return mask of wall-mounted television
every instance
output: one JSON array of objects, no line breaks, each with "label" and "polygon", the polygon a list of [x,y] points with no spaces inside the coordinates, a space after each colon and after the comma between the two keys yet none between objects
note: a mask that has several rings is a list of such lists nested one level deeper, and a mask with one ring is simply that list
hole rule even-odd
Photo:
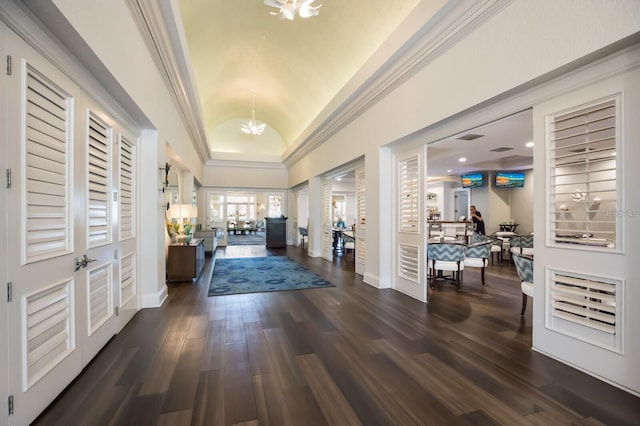
[{"label": "wall-mounted television", "polygon": [[473,173],[471,174],[465,174],[461,176],[462,188],[475,188],[483,186],[483,178],[482,173]]},{"label": "wall-mounted television", "polygon": [[497,172],[495,178],[495,186],[498,188],[510,188],[523,187],[525,175],[521,172]]}]

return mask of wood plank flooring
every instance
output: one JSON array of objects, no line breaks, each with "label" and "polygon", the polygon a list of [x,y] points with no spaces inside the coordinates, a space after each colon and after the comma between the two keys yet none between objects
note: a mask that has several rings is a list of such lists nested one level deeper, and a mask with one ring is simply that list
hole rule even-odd
[{"label": "wood plank flooring", "polygon": [[426,305],[392,290],[378,290],[364,283],[355,272],[351,252],[330,261],[307,257],[305,249],[293,247],[267,251],[262,245],[220,248],[216,257],[288,255],[335,284],[336,288],[206,297],[213,266],[210,257],[201,278],[195,283],[169,284],[169,298],[161,308],[141,310],[119,335],[115,336],[84,371],[33,424],[38,425],[370,425],[600,425],[640,424],[640,399],[530,350],[531,340],[531,305],[523,318],[519,317],[521,296],[514,268],[506,263],[488,268],[484,288],[476,269],[465,271],[463,292],[457,292],[451,283],[438,283]]}]

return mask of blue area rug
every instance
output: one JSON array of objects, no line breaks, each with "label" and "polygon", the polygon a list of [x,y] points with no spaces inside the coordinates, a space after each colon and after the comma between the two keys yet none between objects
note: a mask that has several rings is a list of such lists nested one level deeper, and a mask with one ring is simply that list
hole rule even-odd
[{"label": "blue area rug", "polygon": [[270,256],[257,258],[224,258],[215,260],[215,264],[208,295],[215,296],[246,293],[251,293],[329,287],[334,287],[334,285],[297,262],[286,256]]}]

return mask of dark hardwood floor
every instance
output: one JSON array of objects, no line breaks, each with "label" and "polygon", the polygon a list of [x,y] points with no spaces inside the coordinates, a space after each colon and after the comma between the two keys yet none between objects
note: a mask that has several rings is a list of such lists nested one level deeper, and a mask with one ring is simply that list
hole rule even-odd
[{"label": "dark hardwood floor", "polygon": [[465,270],[463,291],[458,293],[450,283],[437,284],[426,305],[393,290],[378,290],[364,283],[355,272],[351,252],[330,262],[306,256],[306,249],[292,247],[268,251],[262,246],[237,246],[219,250],[217,257],[288,255],[337,285],[333,288],[213,297],[206,297],[213,266],[210,258],[200,279],[195,283],[170,284],[168,299],[161,308],[143,310],[117,335],[54,403],[36,420],[35,425],[358,425],[555,425],[640,424],[640,399],[531,350],[531,305],[524,317],[520,318],[521,295],[514,268],[505,262],[486,271],[486,285],[482,287],[478,270]]}]

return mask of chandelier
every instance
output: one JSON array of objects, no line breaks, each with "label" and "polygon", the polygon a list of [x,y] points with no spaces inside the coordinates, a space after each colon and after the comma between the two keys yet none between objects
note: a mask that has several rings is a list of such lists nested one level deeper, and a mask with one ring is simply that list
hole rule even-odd
[{"label": "chandelier", "polygon": [[298,17],[305,18],[318,15],[319,11],[317,10],[323,5],[314,6],[310,5],[316,0],[264,0],[264,4],[268,6],[279,8],[280,12],[270,12],[271,15],[282,15],[283,19],[293,20],[297,11]]},{"label": "chandelier", "polygon": [[252,102],[252,111],[251,120],[241,123],[241,131],[245,133],[257,136],[262,135],[265,129],[266,125],[265,123],[258,124],[258,123],[255,117],[255,93],[253,93]]}]

